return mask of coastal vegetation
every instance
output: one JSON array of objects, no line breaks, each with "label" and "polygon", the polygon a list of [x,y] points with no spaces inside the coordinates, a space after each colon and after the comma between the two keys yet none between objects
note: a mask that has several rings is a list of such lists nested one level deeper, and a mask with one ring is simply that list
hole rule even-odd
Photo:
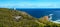
[{"label": "coastal vegetation", "polygon": [[[16,10],[11,9],[7,8],[0,8],[0,27],[60,27],[60,24],[58,24],[48,21],[48,16],[45,16],[40,18],[36,18],[32,16],[25,12]],[[22,17],[17,17],[17,16],[21,16]],[[16,17],[16,18],[15,19],[15,17]],[[16,19],[17,18],[19,19]]]}]

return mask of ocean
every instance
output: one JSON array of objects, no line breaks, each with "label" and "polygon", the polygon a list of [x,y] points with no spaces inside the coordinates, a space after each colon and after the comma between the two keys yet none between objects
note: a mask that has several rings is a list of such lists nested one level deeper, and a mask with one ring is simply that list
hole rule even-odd
[{"label": "ocean", "polygon": [[35,8],[36,9],[28,8],[29,9],[25,8],[26,9],[22,8],[23,9],[20,8],[15,9],[17,10],[26,12],[34,17],[39,18],[45,16],[49,16],[49,14],[54,14],[52,16],[52,20],[59,20],[60,18],[60,9],[54,8],[37,8],[39,9]]}]

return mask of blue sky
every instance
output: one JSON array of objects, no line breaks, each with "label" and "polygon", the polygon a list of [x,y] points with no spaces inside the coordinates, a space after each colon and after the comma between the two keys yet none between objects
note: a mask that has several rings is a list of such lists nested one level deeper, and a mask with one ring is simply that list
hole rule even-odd
[{"label": "blue sky", "polygon": [[60,0],[0,0],[0,8],[60,8]]}]

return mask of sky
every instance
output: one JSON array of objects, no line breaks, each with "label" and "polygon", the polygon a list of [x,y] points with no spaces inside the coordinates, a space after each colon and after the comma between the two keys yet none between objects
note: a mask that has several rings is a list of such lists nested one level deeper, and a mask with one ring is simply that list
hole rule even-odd
[{"label": "sky", "polygon": [[60,0],[0,0],[0,8],[60,8]]}]

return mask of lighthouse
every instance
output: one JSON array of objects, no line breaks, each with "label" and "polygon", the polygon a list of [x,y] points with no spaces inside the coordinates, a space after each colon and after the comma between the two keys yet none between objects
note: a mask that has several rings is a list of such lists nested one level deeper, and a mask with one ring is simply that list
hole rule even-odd
[{"label": "lighthouse", "polygon": [[16,10],[16,8],[13,9]]}]

